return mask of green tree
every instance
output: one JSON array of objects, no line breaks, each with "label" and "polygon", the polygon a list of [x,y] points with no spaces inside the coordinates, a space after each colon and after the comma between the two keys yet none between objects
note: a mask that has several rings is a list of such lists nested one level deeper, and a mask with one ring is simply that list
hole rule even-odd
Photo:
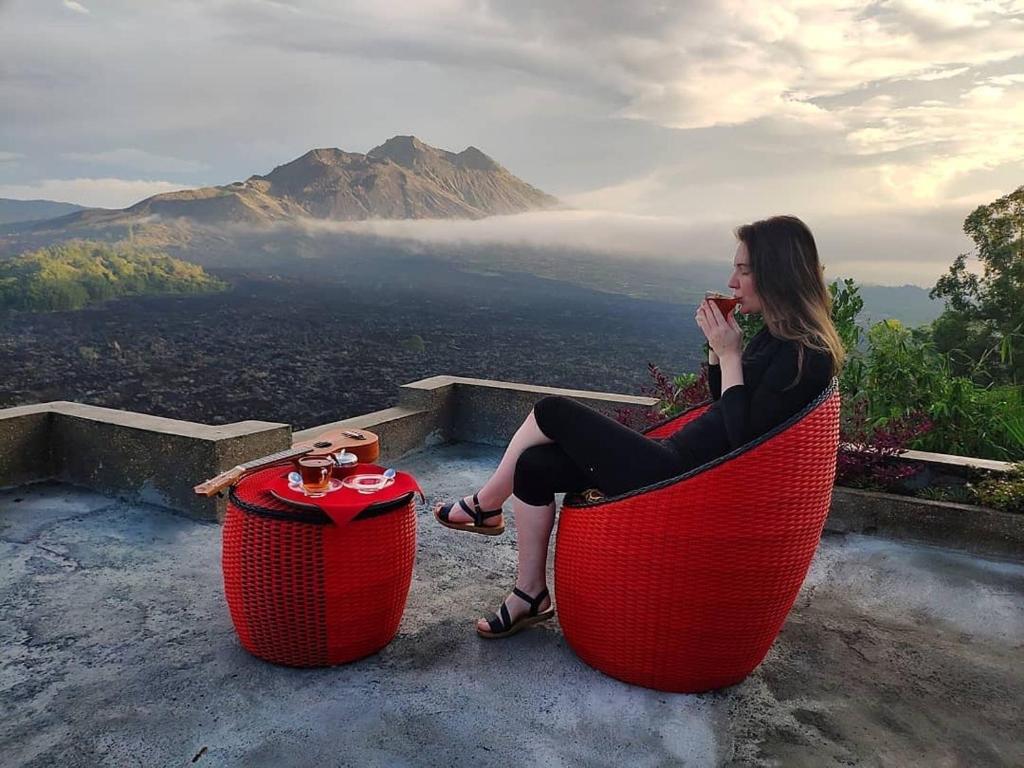
[{"label": "green tree", "polygon": [[227,284],[208,275],[199,266],[178,260],[160,252],[124,244],[111,244],[88,241],[69,241],[0,261],[0,310],[26,310],[30,311],[73,310],[94,302],[101,302],[120,296],[157,293],[174,293],[189,294],[223,290]]},{"label": "green tree", "polygon": [[974,251],[982,267],[981,274],[969,271],[966,264],[970,254],[959,254],[946,274],[940,278],[930,293],[931,297],[946,299],[946,309],[934,325],[934,338],[939,351],[949,353],[956,372],[971,377],[980,383],[1024,383],[1024,185],[1013,192],[973,211],[964,222],[964,231],[975,243]]}]

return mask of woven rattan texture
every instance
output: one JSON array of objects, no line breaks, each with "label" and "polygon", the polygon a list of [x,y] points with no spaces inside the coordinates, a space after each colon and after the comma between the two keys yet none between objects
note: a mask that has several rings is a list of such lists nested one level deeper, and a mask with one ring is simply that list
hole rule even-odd
[{"label": "woven rattan texture", "polygon": [[[416,548],[416,529],[414,501],[379,516],[354,521],[341,528],[334,525],[277,519],[247,511],[229,502],[223,532],[223,566],[225,593],[233,622],[242,645],[254,655],[274,663],[305,667],[339,664],[371,654],[388,644],[397,632],[411,581]],[[288,514],[291,508],[260,490],[279,468],[259,471],[242,480],[235,490],[240,500],[278,514]]]},{"label": "woven rattan texture", "polygon": [[[568,642],[584,661],[613,677],[642,686],[677,692],[699,692],[740,682],[761,662],[782,626],[808,570],[829,510],[838,441],[839,396],[836,390],[792,425],[728,459],[652,490],[586,507],[562,506],[556,545],[555,584],[560,622]],[[697,413],[691,412],[649,435],[664,437]]]}]

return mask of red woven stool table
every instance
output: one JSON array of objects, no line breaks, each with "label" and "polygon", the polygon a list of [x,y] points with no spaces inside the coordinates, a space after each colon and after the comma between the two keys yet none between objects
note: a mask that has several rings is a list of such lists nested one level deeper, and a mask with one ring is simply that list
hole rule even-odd
[{"label": "red woven stool table", "polygon": [[[307,500],[308,507],[294,506],[271,494],[271,489],[280,488],[292,466],[288,464],[266,468],[244,478],[230,490],[224,527],[222,556],[225,593],[233,624],[243,647],[253,655],[273,663],[301,667],[328,666],[348,662],[376,652],[388,644],[398,630],[411,581],[416,548],[415,493],[420,490],[411,476],[399,472],[392,487],[367,495],[346,487],[323,497]],[[363,463],[360,472],[380,472],[382,468]]]}]

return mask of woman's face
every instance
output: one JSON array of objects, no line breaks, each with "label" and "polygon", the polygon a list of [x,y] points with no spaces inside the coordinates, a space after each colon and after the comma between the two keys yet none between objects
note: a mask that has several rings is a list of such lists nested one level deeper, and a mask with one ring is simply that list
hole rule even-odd
[{"label": "woman's face", "polygon": [[734,258],[734,268],[728,284],[733,293],[734,297],[739,299],[741,304],[740,310],[741,314],[761,313],[762,309],[760,298],[757,293],[753,275],[750,265],[750,257],[746,244],[740,241],[737,246]]}]

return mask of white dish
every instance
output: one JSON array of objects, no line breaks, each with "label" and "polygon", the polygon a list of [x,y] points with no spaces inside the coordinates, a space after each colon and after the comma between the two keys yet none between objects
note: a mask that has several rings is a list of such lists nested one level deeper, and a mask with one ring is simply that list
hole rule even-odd
[{"label": "white dish", "polygon": [[342,486],[356,490],[361,493],[366,494],[373,493],[388,487],[394,483],[394,477],[386,477],[381,474],[358,474],[344,478],[341,482]]}]

